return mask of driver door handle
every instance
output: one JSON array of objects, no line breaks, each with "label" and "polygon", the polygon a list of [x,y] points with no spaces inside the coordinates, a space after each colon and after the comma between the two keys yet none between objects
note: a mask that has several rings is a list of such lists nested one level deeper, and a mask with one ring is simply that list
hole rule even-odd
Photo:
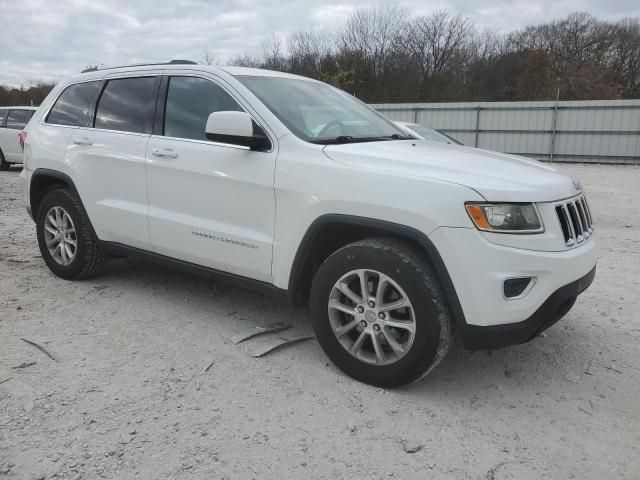
[{"label": "driver door handle", "polygon": [[164,158],[177,158],[179,154],[175,152],[171,149],[162,149],[154,148],[151,152],[153,156]]}]

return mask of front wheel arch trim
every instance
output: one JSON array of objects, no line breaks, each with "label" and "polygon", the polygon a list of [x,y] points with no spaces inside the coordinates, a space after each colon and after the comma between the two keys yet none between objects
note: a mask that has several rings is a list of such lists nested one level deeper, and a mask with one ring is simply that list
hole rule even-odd
[{"label": "front wheel arch trim", "polygon": [[448,271],[437,249],[431,240],[423,233],[417,229],[389,221],[357,216],[341,214],[326,214],[315,219],[305,233],[296,253],[289,278],[288,289],[291,299],[295,298],[296,287],[304,274],[305,265],[310,256],[314,240],[324,225],[337,223],[346,225],[366,227],[390,233],[397,237],[404,237],[412,240],[421,246],[427,260],[433,268],[441,284],[448,305],[452,314],[454,322],[458,327],[465,327],[466,321],[458,296]]}]

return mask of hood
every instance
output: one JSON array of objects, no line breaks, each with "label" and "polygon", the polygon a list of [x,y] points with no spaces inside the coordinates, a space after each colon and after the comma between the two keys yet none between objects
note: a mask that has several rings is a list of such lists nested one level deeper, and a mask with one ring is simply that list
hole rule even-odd
[{"label": "hood", "polygon": [[580,184],[552,167],[531,159],[473,148],[426,141],[394,141],[359,143],[325,146],[324,153],[334,161],[363,169],[374,170],[394,174],[415,176],[467,186],[475,190],[488,201],[537,202],[554,201],[575,195],[580,191],[575,187]]}]

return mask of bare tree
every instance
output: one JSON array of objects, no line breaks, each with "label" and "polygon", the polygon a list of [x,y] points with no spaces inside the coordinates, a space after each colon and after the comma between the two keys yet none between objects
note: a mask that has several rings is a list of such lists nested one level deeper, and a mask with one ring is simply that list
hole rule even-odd
[{"label": "bare tree", "polygon": [[353,56],[364,64],[370,67],[375,76],[383,75],[394,62],[394,55],[401,44],[400,40],[403,31],[407,26],[408,12],[395,3],[385,3],[380,6],[356,10],[338,34],[338,48],[344,54]]},{"label": "bare tree", "polygon": [[418,17],[412,21],[409,29],[405,37],[407,43],[410,47],[412,56],[426,83],[433,74],[441,72],[447,69],[451,60],[462,48],[465,42],[469,40],[472,32],[471,26],[468,20],[459,14],[454,16],[445,11],[438,11],[428,16]]},{"label": "bare tree", "polygon": [[263,68],[280,71],[286,70],[287,65],[287,61],[282,48],[282,42],[280,38],[274,34],[269,38],[264,40],[261,45],[263,53],[262,64]]},{"label": "bare tree", "polygon": [[217,65],[218,63],[215,56],[210,52],[209,48],[205,48],[202,57],[201,62],[206,65]]},{"label": "bare tree", "polygon": [[323,29],[319,30],[309,30],[296,32],[291,35],[289,39],[289,67],[291,70],[304,75],[318,76],[324,71],[331,69],[333,60],[333,53],[334,45],[332,35],[326,30]]}]

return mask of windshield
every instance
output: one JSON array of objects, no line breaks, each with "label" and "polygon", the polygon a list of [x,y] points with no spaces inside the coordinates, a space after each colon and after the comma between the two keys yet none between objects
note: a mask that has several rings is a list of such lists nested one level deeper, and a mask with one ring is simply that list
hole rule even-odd
[{"label": "windshield", "polygon": [[325,84],[318,82],[278,77],[247,76],[236,77],[269,108],[288,129],[298,137],[308,142],[324,144],[409,139],[399,128],[374,110],[347,93]]},{"label": "windshield", "polygon": [[437,141],[437,142],[462,145],[461,143],[445,134],[437,130],[431,128],[416,124],[412,124],[407,126],[408,128],[422,137],[426,140]]}]

